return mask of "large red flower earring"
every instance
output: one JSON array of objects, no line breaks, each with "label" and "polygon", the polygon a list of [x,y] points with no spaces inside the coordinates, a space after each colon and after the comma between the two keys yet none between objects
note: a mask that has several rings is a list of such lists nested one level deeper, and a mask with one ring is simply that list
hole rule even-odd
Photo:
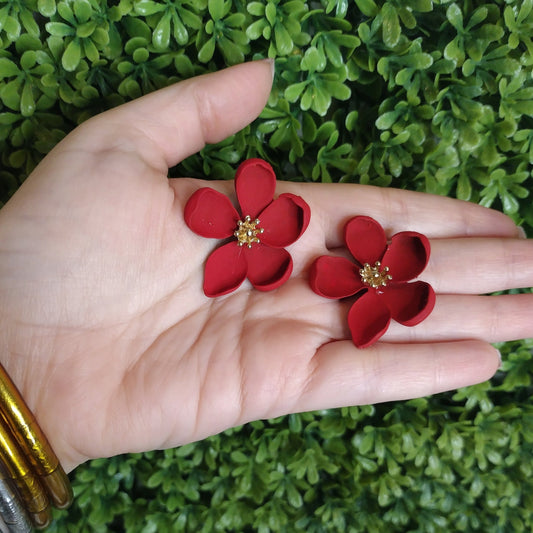
[{"label": "large red flower earring", "polygon": [[431,312],[435,304],[435,293],[428,283],[421,281],[410,281],[417,277],[426,267],[430,254],[430,245],[427,237],[419,233],[407,231],[395,234],[389,244],[382,226],[370,217],[358,216],[351,219],[345,226],[344,235],[345,242],[356,263],[341,257],[320,256],[313,264],[310,273],[310,285],[314,292],[328,298],[336,299],[355,297],[355,301],[348,314],[348,323],[354,344],[360,348],[372,345],[386,332],[392,319],[406,326],[414,326],[426,318]]},{"label": "large red flower earring", "polygon": [[235,187],[241,214],[235,209],[228,197],[209,187],[199,189],[191,196],[185,207],[185,222],[192,231],[204,237],[231,240],[215,250],[208,258],[205,266],[204,293],[209,297],[216,297],[235,291],[247,277],[255,289],[263,291],[274,290],[290,278],[293,266],[292,257],[284,248],[293,243],[304,233],[310,221],[310,207],[301,197],[288,193],[282,194],[274,200],[276,177],[271,165],[260,159],[249,159],[239,166],[235,179]]}]

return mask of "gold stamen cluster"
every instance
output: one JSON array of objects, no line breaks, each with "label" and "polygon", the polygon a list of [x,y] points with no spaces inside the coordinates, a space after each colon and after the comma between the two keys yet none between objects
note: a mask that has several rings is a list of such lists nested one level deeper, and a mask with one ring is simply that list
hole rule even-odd
[{"label": "gold stamen cluster", "polygon": [[261,242],[257,235],[264,233],[264,229],[258,227],[260,220],[258,219],[252,220],[248,214],[244,220],[239,220],[237,229],[234,234],[238,241],[238,245],[241,246],[247,245],[248,249],[252,247],[252,244]]},{"label": "gold stamen cluster", "polygon": [[388,274],[390,268],[388,267],[381,268],[381,264],[378,260],[372,267],[368,262],[364,264],[362,269],[359,270],[360,275],[363,282],[373,288],[385,287],[390,280],[392,280],[392,276]]}]

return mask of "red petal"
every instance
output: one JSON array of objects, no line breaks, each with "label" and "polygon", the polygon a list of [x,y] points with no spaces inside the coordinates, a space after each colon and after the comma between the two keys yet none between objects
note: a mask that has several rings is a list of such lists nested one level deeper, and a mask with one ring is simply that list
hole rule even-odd
[{"label": "red petal", "polygon": [[241,164],[237,170],[235,181],[235,187],[243,218],[248,215],[254,220],[264,210],[266,206],[272,202],[276,184],[276,176],[271,166],[267,162],[260,159],[248,159]]},{"label": "red petal", "polygon": [[354,258],[362,265],[366,263],[373,265],[376,261],[380,261],[386,249],[387,239],[384,231],[380,224],[370,217],[362,216],[358,216],[351,219],[345,226],[344,235],[345,241]]},{"label": "red petal", "polygon": [[264,291],[272,290],[282,285],[291,275],[293,266],[292,259],[289,253],[283,249],[273,248],[260,244],[255,244],[250,248],[245,248],[246,258],[248,265],[248,278],[254,287],[259,290]]},{"label": "red petal", "polygon": [[393,236],[390,244],[382,260],[383,266],[389,267],[393,282],[402,282],[411,280],[417,277],[424,269],[428,262],[430,254],[430,247],[429,240],[424,235],[414,232],[401,232]]},{"label": "red petal", "polygon": [[390,323],[391,317],[390,312],[380,296],[374,290],[370,289],[363,293],[355,302],[351,308],[348,315],[348,322],[354,344],[359,348],[365,348],[376,342],[386,331]]},{"label": "red petal", "polygon": [[217,191],[207,187],[197,190],[188,201],[185,207],[184,214],[185,222],[190,229],[199,235],[210,238],[226,238],[233,235],[239,219],[239,215],[231,203],[228,197]]},{"label": "red petal", "polygon": [[204,283],[204,293],[209,297],[215,297],[230,293],[239,287],[246,278],[247,272],[247,264],[243,248],[238,246],[236,242],[231,242],[217,249],[208,257],[205,268]]},{"label": "red petal", "polygon": [[364,286],[358,273],[359,268],[349,260],[341,257],[321,256],[312,265],[310,271],[310,285],[313,291],[321,296],[329,298],[338,299],[348,297],[353,295]]},{"label": "red petal", "polygon": [[434,307],[435,303],[435,295],[434,291],[430,285],[422,281],[417,281],[410,283],[389,284],[383,291],[382,296],[391,313],[392,318],[398,322],[406,326],[413,326],[421,322],[430,314]]},{"label": "red petal", "polygon": [[310,209],[307,203],[301,197],[288,193],[281,195],[269,205],[259,214],[260,222],[259,227],[264,228],[264,233],[260,236],[261,242],[267,245],[281,248],[289,245],[293,243],[301,236],[308,226],[310,218]]}]

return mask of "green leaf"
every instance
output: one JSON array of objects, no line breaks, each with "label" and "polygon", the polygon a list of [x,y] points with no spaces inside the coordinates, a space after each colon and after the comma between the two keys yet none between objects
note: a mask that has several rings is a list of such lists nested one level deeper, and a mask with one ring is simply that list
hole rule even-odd
[{"label": "green leaf", "polygon": [[135,12],[141,15],[146,16],[150,16],[165,10],[166,8],[165,4],[160,3],[150,0],[139,0],[134,3]]},{"label": "green leaf", "polygon": [[198,59],[200,62],[207,63],[212,57],[214,53],[215,47],[216,42],[214,37],[211,37],[201,48],[198,53]]},{"label": "green leaf", "polygon": [[263,19],[256,21],[247,27],[246,34],[250,40],[255,40],[261,38],[266,25],[265,19]]},{"label": "green leaf", "polygon": [[452,3],[448,8],[446,12],[447,19],[456,30],[460,32],[463,30],[463,17],[461,9],[456,5],[458,4]]},{"label": "green leaf", "polygon": [[80,23],[85,23],[90,19],[93,12],[91,5],[88,0],[74,0],[73,5],[73,11],[76,18]]},{"label": "green leaf", "polygon": [[502,191],[500,195],[502,202],[504,212],[509,215],[517,213],[519,209],[519,204],[518,199],[511,194],[507,191]]},{"label": "green leaf", "polygon": [[381,12],[383,19],[383,24],[382,28],[383,36],[383,41],[388,48],[392,48],[398,44],[401,34],[401,28],[396,8],[390,3],[386,2],[382,7]]},{"label": "green leaf", "polygon": [[349,87],[343,83],[339,82],[326,82],[325,86],[328,91],[329,95],[336,99],[341,101],[349,99],[351,95],[351,91]]},{"label": "green leaf", "polygon": [[213,20],[217,21],[222,19],[224,15],[224,0],[208,0],[208,10],[210,15]]},{"label": "green leaf", "polygon": [[285,98],[290,102],[294,102],[299,99],[304,90],[309,82],[303,81],[305,82],[296,83],[291,85],[287,87],[284,93]]},{"label": "green leaf", "polygon": [[10,41],[16,41],[19,37],[21,33],[21,26],[18,20],[11,16],[7,16],[4,21],[3,28],[6,34]]},{"label": "green leaf", "polygon": [[92,40],[87,39],[82,41],[83,45],[83,49],[85,57],[93,63],[96,63],[99,59],[99,53],[97,48]]},{"label": "green leaf", "polygon": [[140,64],[146,62],[149,58],[149,51],[145,48],[137,48],[134,52],[132,57],[135,62],[135,63]]},{"label": "green leaf", "polygon": [[345,121],[345,125],[348,131],[355,131],[357,124],[359,116],[359,112],[354,110],[355,111],[350,111],[347,115]]},{"label": "green leaf", "polygon": [[187,44],[189,36],[187,29],[175,13],[174,12],[172,17],[173,23],[174,28],[173,35],[177,43],[183,46]]},{"label": "green leaf", "polygon": [[263,17],[265,13],[265,5],[261,2],[253,1],[248,3],[247,4],[246,9],[251,15],[259,17]]},{"label": "green leaf", "polygon": [[71,7],[71,2],[68,3],[63,1],[57,3],[57,11],[60,17],[64,20],[73,25],[75,25],[77,22],[75,18],[74,13]]},{"label": "green leaf", "polygon": [[74,71],[78,66],[80,62],[81,58],[81,47],[79,42],[77,39],[73,39],[67,46],[61,60],[63,68],[67,71]]},{"label": "green leaf", "polygon": [[154,45],[157,49],[162,50],[167,49],[169,45],[170,39],[171,30],[170,26],[171,18],[171,14],[168,10],[161,18],[153,32],[152,40]]},{"label": "green leaf", "polygon": [[29,34],[33,36],[38,37],[40,32],[39,27],[35,20],[33,15],[30,11],[26,10],[22,10],[19,15],[19,18],[24,28]]},{"label": "green leaf", "polygon": [[301,65],[303,69],[311,71],[321,71],[325,68],[326,64],[326,59],[323,54],[320,53],[316,47],[312,46],[306,50],[303,59],[302,57]]},{"label": "green leaf", "polygon": [[292,51],[293,47],[293,43],[291,37],[288,32],[284,26],[280,24],[276,24],[274,27],[274,34],[276,46],[277,50],[280,55],[288,55]]},{"label": "green leaf", "polygon": [[235,13],[230,15],[229,15],[224,18],[224,24],[227,26],[240,29],[245,23],[246,22],[246,18],[244,14],[240,13]]},{"label": "green leaf", "polygon": [[224,56],[228,65],[234,65],[243,62],[244,56],[242,49],[233,42],[224,37],[220,39],[218,44],[222,53]]},{"label": "green leaf", "polygon": [[91,36],[91,40],[97,45],[101,47],[102,47],[106,46],[109,42],[109,34],[104,28],[97,26]]},{"label": "green leaf", "polygon": [[396,121],[398,117],[398,111],[391,111],[383,114],[379,116],[375,123],[377,128],[383,130],[387,130],[391,128]]},{"label": "green leaf", "polygon": [[21,81],[18,77],[0,87],[0,96],[4,104],[9,108],[13,110],[19,111],[20,107],[20,93]]},{"label": "green leaf", "polygon": [[444,52],[444,57],[449,60],[454,61],[459,67],[463,64],[465,57],[465,53],[462,47],[462,43],[460,39],[456,37],[445,47]]},{"label": "green leaf", "polygon": [[355,0],[355,3],[360,11],[367,17],[375,17],[378,13],[379,9],[373,0]]},{"label": "green leaf", "polygon": [[4,57],[0,57],[0,79],[3,79],[19,75],[20,73],[18,66],[14,62],[9,59]]},{"label": "green leaf", "polygon": [[26,82],[23,87],[20,103],[20,107],[22,115],[26,117],[33,115],[36,106],[31,83]]},{"label": "green leaf", "polygon": [[91,21],[86,23],[78,25],[76,29],[76,36],[80,38],[86,38],[91,36],[96,28],[97,25],[95,21]]},{"label": "green leaf", "polygon": [[265,10],[265,15],[269,23],[272,27],[274,27],[276,23],[276,17],[277,13],[276,6],[273,1],[268,1]]},{"label": "green leaf", "polygon": [[64,23],[60,22],[50,22],[45,25],[46,30],[52,35],[60,37],[70,36],[75,34],[75,30],[70,26]]},{"label": "green leaf", "polygon": [[[328,59],[334,67],[341,67],[344,63],[344,58],[339,46],[328,40],[325,44],[324,48]],[[323,68],[321,69],[325,68],[325,64]]]},{"label": "green leaf", "polygon": [[[37,62],[37,54],[32,50],[26,50],[22,55],[20,59],[20,64],[21,68],[25,71],[29,71],[33,69]],[[41,70],[45,66],[38,68]]]},{"label": "green leaf", "polygon": [[470,201],[472,194],[472,186],[469,178],[463,173],[461,173],[458,179],[457,186],[457,198],[466,201]]},{"label": "green leaf", "polygon": [[17,114],[8,112],[2,112],[4,113],[0,113],[0,125],[11,125],[15,123],[19,120],[19,116]]},{"label": "green leaf", "polygon": [[37,3],[39,13],[44,17],[51,18],[56,12],[56,0],[38,0],[38,5]]}]

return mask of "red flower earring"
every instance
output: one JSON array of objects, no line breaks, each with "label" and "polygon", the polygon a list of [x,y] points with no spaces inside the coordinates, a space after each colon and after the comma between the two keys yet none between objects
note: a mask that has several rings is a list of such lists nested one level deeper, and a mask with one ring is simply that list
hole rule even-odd
[{"label": "red flower earring", "polygon": [[422,281],[410,282],[424,270],[429,259],[430,247],[427,237],[415,232],[401,232],[394,235],[388,245],[384,229],[372,218],[358,215],[346,224],[344,232],[344,239],[356,263],[342,257],[321,256],[312,265],[310,275],[310,285],[314,292],[327,298],[338,299],[354,296],[356,299],[348,314],[348,322],[354,344],[360,348],[372,345],[385,333],[392,319],[406,326],[413,326],[421,322],[431,313],[435,303],[435,293],[430,285]]},{"label": "red flower earring", "polygon": [[235,179],[235,188],[242,215],[235,209],[228,197],[211,188],[201,188],[192,195],[185,207],[185,222],[191,230],[203,237],[232,240],[218,248],[208,257],[205,268],[204,293],[209,297],[216,297],[235,291],[247,277],[255,288],[262,291],[272,290],[282,285],[291,276],[293,265],[291,256],[284,248],[293,243],[304,233],[310,221],[310,207],[301,197],[289,193],[281,194],[277,199],[273,199],[277,178],[271,166],[261,159],[249,159],[239,166]]}]

